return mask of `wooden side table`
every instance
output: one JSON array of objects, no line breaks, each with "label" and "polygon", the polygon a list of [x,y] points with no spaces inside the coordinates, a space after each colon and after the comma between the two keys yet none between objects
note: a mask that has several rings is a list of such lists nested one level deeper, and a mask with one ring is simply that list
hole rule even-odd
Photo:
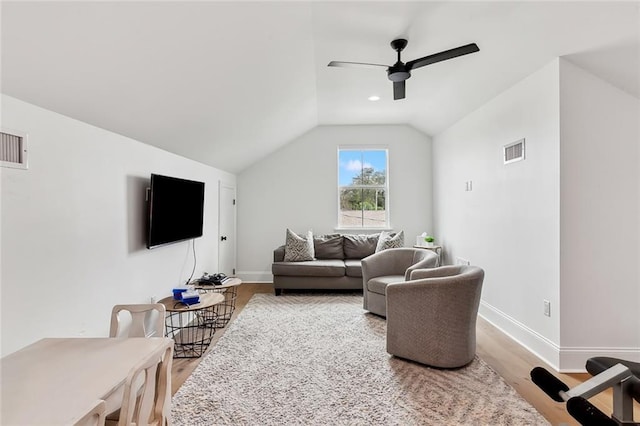
[{"label": "wooden side table", "polygon": [[412,247],[423,249],[430,250],[434,252],[438,255],[438,261],[437,266],[440,266],[441,262],[441,260],[442,246],[433,244],[435,245],[429,246],[425,246],[415,245]]},{"label": "wooden side table", "polygon": [[215,306],[225,301],[224,295],[217,293],[200,294],[200,303],[187,305],[171,296],[165,298],[157,302],[164,305],[166,309],[166,316],[165,321],[167,337],[173,338],[175,342],[174,353],[174,358],[196,358],[202,356],[210,344],[216,328],[217,316]]},{"label": "wooden side table", "polygon": [[233,277],[224,282],[222,285],[213,285],[198,283],[195,284],[195,289],[199,291],[202,294],[222,294],[224,297],[224,301],[215,305],[214,309],[216,314],[216,319],[214,327],[218,328],[222,328],[226,326],[230,320],[232,315],[235,310],[237,297],[237,292],[238,288],[242,283],[241,279]]}]

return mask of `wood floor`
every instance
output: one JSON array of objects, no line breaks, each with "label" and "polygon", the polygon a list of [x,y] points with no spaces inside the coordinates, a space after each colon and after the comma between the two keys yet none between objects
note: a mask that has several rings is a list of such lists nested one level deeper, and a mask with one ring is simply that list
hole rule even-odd
[{"label": "wood floor", "polygon": [[[576,425],[577,423],[566,411],[563,404],[554,402],[541,391],[529,378],[529,372],[533,367],[542,366],[552,371],[546,364],[487,322],[479,317],[477,332],[477,354],[498,373],[525,399],[532,405],[553,425]],[[172,378],[172,393],[174,394],[198,365],[200,359],[175,359],[173,363]],[[273,285],[265,284],[251,284],[245,283],[239,287],[236,308],[231,320],[235,319],[252,296],[257,293],[273,293]],[[610,415],[612,411],[611,402],[611,393],[604,392],[589,400],[604,412]],[[571,387],[589,378],[588,374],[556,374],[559,378]],[[217,330],[209,349],[215,345],[226,329]],[[636,418],[640,418],[640,414],[636,412]]]}]

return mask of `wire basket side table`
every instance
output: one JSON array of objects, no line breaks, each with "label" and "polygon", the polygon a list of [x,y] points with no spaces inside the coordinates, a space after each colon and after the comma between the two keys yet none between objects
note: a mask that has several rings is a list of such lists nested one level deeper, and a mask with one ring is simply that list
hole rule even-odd
[{"label": "wire basket side table", "polygon": [[238,290],[238,288],[242,282],[239,278],[231,278],[221,285],[214,285],[198,283],[194,286],[201,294],[223,294],[224,300],[214,306],[213,315],[208,319],[213,322],[215,328],[222,328],[226,326],[235,310]]},{"label": "wire basket side table", "polygon": [[224,296],[216,293],[201,294],[200,303],[187,305],[170,296],[158,301],[165,306],[166,310],[165,324],[166,328],[166,336],[171,338],[175,341],[174,352],[174,358],[196,358],[202,356],[212,341],[216,329],[217,315],[214,307],[224,301]]}]

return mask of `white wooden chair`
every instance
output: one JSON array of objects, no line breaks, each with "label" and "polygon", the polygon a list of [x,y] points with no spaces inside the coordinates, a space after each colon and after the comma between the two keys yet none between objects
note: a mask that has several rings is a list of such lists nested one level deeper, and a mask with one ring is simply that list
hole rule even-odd
[{"label": "white wooden chair", "polygon": [[[109,337],[164,337],[165,333],[165,306],[161,304],[133,304],[129,305],[115,305],[112,310]],[[125,314],[122,312],[128,312],[130,321],[124,321]]]},{"label": "white wooden chair", "polygon": [[107,419],[106,425],[129,426],[133,425],[138,426],[146,425],[161,426],[171,425],[171,370],[173,355],[173,344],[168,344],[146,359],[131,370],[126,380],[124,388],[124,395],[118,419],[114,420]]},{"label": "white wooden chair", "polygon": [[[134,338],[139,337],[164,337],[165,333],[165,316],[166,310],[164,305],[160,304],[130,304],[126,305],[115,305],[112,310],[109,337],[115,338],[120,337]],[[126,396],[124,393],[127,389],[121,388],[107,398],[106,404],[107,414],[107,424],[118,424],[119,419],[122,419],[122,411]],[[139,398],[143,384],[143,378],[139,374],[135,383],[129,387],[134,389]]]}]

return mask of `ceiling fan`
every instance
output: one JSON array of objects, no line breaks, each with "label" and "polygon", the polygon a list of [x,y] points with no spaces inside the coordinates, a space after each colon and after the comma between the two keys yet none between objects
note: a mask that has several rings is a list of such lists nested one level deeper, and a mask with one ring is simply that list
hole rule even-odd
[{"label": "ceiling fan", "polygon": [[469,44],[437,53],[430,55],[404,63],[401,60],[401,52],[406,46],[408,42],[406,39],[396,39],[391,42],[391,47],[397,51],[397,62],[391,66],[378,64],[351,62],[331,61],[327,66],[334,67],[386,67],[389,80],[393,81],[393,88],[394,100],[405,99],[405,81],[411,77],[411,71],[415,69],[428,65],[479,51],[478,46],[474,43]]}]

